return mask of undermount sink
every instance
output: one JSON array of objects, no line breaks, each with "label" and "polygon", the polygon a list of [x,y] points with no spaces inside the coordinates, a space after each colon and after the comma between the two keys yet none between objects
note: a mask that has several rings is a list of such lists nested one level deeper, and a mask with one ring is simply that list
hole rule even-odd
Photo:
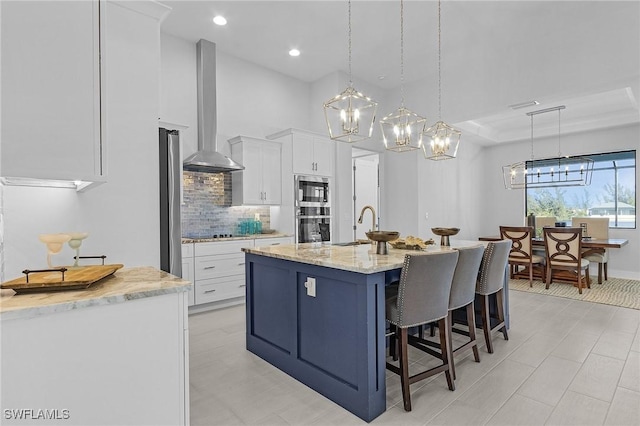
[{"label": "undermount sink", "polygon": [[372,242],[368,240],[357,240],[355,241],[339,243],[334,243],[331,245],[338,246],[353,246],[365,244],[369,244]]}]

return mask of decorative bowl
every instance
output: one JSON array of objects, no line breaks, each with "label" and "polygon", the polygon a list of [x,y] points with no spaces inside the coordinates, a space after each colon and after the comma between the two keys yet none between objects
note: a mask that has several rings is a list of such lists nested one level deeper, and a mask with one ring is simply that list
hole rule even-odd
[{"label": "decorative bowl", "polygon": [[396,231],[370,231],[365,233],[369,239],[373,241],[380,242],[385,242],[392,241],[399,238],[400,233]]},{"label": "decorative bowl", "polygon": [[459,232],[460,228],[442,228],[436,227],[438,228],[431,228],[432,232],[436,235],[442,236],[441,237],[441,246],[449,246],[450,244],[449,240],[449,236],[455,235]]},{"label": "decorative bowl", "polygon": [[396,231],[370,231],[365,233],[369,239],[376,242],[377,244],[376,254],[384,255],[388,254],[386,242],[391,241],[398,239],[400,233]]},{"label": "decorative bowl", "polygon": [[460,228],[444,228],[439,227],[435,228],[431,228],[432,232],[436,235],[441,236],[450,236],[455,235],[459,232]]}]

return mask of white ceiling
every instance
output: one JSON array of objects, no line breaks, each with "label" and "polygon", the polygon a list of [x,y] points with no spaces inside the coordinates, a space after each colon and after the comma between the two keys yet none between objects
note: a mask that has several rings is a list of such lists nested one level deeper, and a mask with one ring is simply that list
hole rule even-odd
[{"label": "white ceiling", "polygon": [[[563,133],[582,131],[640,122],[637,99],[640,88],[640,1],[442,1],[442,64],[443,118],[461,128],[466,137],[485,145],[529,138],[530,120],[526,112],[558,105],[568,106],[562,113]],[[173,9],[161,25],[163,32],[194,42],[202,38],[215,42],[219,50],[304,81],[312,82],[336,71],[347,72],[347,1],[160,1]],[[398,89],[400,82],[400,1],[352,0],[352,72],[356,78],[384,89]],[[437,90],[437,1],[404,0],[404,77],[407,90]],[[557,116],[547,119],[536,115],[536,135],[557,133]],[[538,99],[540,106],[512,111],[507,105]],[[223,14],[229,21],[224,28],[210,22],[215,14]],[[302,51],[301,57],[293,58],[286,53],[294,47]]]}]

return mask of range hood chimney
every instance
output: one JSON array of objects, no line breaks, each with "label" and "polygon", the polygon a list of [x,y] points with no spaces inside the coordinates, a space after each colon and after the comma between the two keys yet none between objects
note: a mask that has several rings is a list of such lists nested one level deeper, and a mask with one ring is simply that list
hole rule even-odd
[{"label": "range hood chimney", "polygon": [[244,167],[217,151],[216,80],[216,44],[201,38],[197,43],[197,90],[198,138],[198,151],[184,160],[183,169],[187,171],[192,171],[213,173],[238,171],[244,169]]}]

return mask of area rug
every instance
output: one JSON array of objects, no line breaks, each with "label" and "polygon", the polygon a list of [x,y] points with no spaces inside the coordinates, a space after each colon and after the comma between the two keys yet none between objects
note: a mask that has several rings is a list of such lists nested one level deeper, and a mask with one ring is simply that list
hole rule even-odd
[{"label": "area rug", "polygon": [[570,284],[560,282],[551,284],[548,290],[545,289],[545,284],[539,280],[533,280],[533,287],[529,288],[529,280],[511,279],[508,287],[513,290],[549,295],[586,301],[591,302],[618,306],[640,310],[640,281],[627,279],[615,278],[610,278],[602,284],[597,284],[597,277],[591,277],[591,289],[583,288],[583,293],[579,294],[578,289]]}]

